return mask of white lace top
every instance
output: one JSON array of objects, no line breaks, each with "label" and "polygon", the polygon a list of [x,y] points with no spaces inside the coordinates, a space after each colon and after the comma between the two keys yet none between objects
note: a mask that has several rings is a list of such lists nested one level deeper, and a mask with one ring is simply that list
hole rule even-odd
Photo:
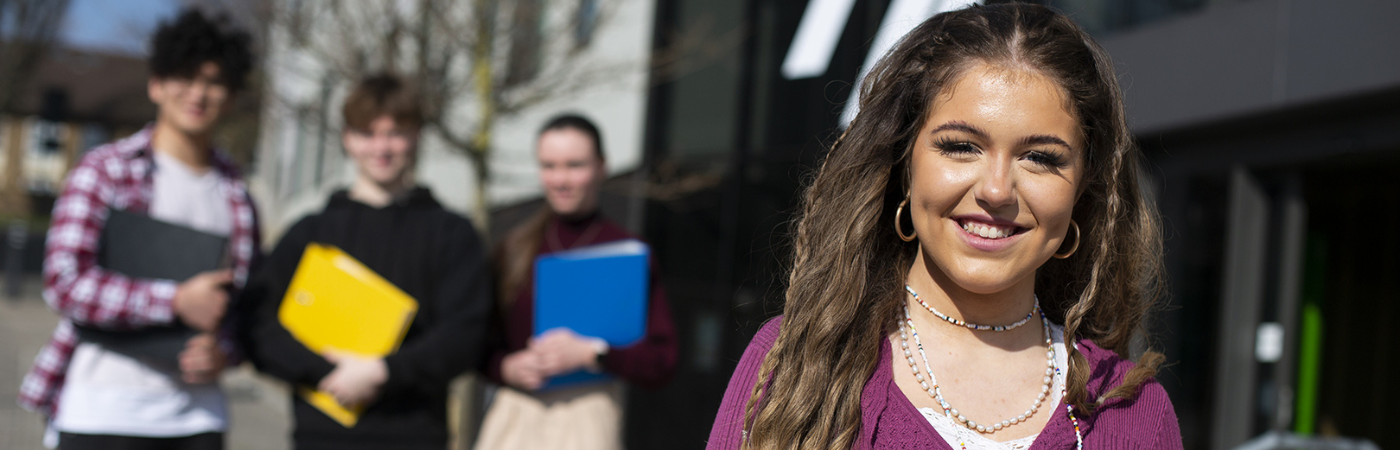
[{"label": "white lace top", "polygon": [[[985,435],[960,424],[953,418],[946,416],[931,406],[918,409],[952,449],[983,450],[1020,450],[1030,448],[1039,433],[1022,438],[1003,442],[994,441]],[[1050,323],[1052,342],[1055,352],[1056,364],[1063,369],[1054,378],[1050,398],[1043,404],[1039,413],[1054,413],[1061,399],[1065,382],[1064,375],[1069,365],[1063,335],[1063,327]]]}]

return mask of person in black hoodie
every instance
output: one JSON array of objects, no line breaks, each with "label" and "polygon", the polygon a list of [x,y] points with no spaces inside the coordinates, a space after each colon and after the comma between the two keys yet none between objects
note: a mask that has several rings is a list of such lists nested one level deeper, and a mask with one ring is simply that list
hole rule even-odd
[{"label": "person in black hoodie", "polygon": [[[296,385],[320,388],[345,405],[368,405],[355,427],[346,428],[293,394],[294,421],[293,442],[297,449],[444,448],[448,442],[447,405],[449,380],[480,363],[491,292],[481,241],[469,221],[444,209],[426,188],[417,187],[412,180],[421,115],[415,95],[399,78],[377,74],[360,82],[345,101],[343,143],[358,172],[351,188],[333,193],[323,212],[305,217],[288,230],[245,292],[247,304],[257,305],[246,338],[249,356],[259,370]],[[383,358],[364,358],[343,354],[316,354],[294,339],[278,320],[277,311],[306,246],[312,242],[337,246],[418,301],[419,308],[398,351]]]}]

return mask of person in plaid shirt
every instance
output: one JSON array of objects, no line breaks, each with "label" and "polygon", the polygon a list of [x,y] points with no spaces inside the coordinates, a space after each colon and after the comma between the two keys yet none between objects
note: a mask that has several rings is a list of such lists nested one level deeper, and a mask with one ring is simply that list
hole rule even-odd
[{"label": "person in plaid shirt", "polygon": [[[188,10],[172,22],[163,23],[153,38],[148,91],[159,112],[155,123],[129,137],[92,149],[69,174],[55,207],[48,236],[44,268],[44,299],[62,318],[48,345],[41,350],[20,389],[19,405],[47,417],[50,427],[44,443],[64,449],[111,448],[220,449],[227,424],[226,402],[217,382],[221,371],[241,358],[232,338],[231,291],[242,287],[258,254],[259,238],[253,203],[234,163],[211,146],[212,130],[249,71],[252,59],[247,34]],[[96,266],[99,240],[109,210],[124,210],[228,238],[229,268],[203,273],[186,280],[134,279]],[[74,325],[113,330],[131,330],[180,322],[200,331],[180,354],[179,368],[162,368],[78,339]]]}]

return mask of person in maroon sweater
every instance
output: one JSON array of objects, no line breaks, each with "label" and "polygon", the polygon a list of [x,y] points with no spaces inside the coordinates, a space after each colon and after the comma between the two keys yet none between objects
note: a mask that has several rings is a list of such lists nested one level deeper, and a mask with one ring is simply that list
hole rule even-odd
[{"label": "person in maroon sweater", "polygon": [[617,379],[644,388],[658,388],[671,379],[677,367],[677,342],[664,289],[652,264],[645,336],[641,341],[625,347],[611,348],[602,340],[579,335],[566,328],[547,330],[535,337],[533,262],[538,255],[636,237],[598,212],[599,194],[606,172],[600,132],[589,120],[576,115],[563,115],[550,120],[541,130],[537,144],[537,155],[547,206],[527,222],[513,229],[493,254],[499,308],[485,375],[501,385],[483,422],[477,448],[558,448],[566,442],[568,448],[621,448],[620,383],[611,382],[539,391],[551,377],[581,370],[611,374]]},{"label": "person in maroon sweater", "polygon": [[907,33],[870,69],[860,88],[859,112],[826,155],[806,187],[795,229],[782,318],[765,326],[751,342],[729,385],[706,446],[715,450],[828,449],[1182,449],[1181,433],[1167,393],[1152,379],[1164,356],[1147,348],[1129,362],[1133,342],[1144,342],[1146,317],[1162,294],[1162,236],[1138,149],[1125,117],[1122,94],[1110,56],[1069,17],[1035,3],[971,5],[931,17]]}]

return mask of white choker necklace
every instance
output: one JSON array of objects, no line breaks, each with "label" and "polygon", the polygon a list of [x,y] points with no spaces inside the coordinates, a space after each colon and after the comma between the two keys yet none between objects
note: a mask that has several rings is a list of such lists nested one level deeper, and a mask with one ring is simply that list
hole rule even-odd
[{"label": "white choker necklace", "polygon": [[959,326],[974,330],[983,331],[992,331],[997,332],[1006,331],[1020,327],[1041,311],[1037,296],[1035,299],[1032,311],[1025,317],[1016,322],[1009,325],[1001,325],[997,326],[974,324],[953,318],[938,311],[925,301],[906,283],[906,291],[921,305],[930,312],[939,318],[949,323]]}]

